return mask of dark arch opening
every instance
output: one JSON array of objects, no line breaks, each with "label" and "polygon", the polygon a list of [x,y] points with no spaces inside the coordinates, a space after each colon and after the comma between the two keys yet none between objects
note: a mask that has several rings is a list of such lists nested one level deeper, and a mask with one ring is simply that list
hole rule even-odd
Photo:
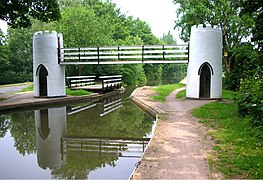
[{"label": "dark arch opening", "polygon": [[198,75],[202,74],[201,73],[201,71],[204,65],[207,65],[209,67],[211,72],[212,72],[212,75],[214,75],[214,72],[212,67],[208,62],[204,62],[206,63],[203,63],[200,67],[198,71]]},{"label": "dark arch opening", "polygon": [[50,133],[49,123],[48,114],[48,109],[44,109],[46,110],[40,110],[40,127],[38,129],[39,134],[41,138],[45,140],[49,135]]},{"label": "dark arch opening", "polygon": [[211,81],[211,69],[213,69],[209,67],[209,63],[205,63],[202,65],[201,66],[199,70],[200,80],[200,85],[199,98],[210,98]]},{"label": "dark arch opening", "polygon": [[48,72],[46,68],[44,67],[46,66],[40,65],[37,70],[38,73],[39,71],[38,75],[39,73],[39,96],[47,96],[47,80]]}]

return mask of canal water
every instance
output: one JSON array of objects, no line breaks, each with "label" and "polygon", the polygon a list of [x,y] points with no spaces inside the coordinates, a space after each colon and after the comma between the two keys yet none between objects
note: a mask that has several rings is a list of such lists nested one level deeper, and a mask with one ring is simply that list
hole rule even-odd
[{"label": "canal water", "polygon": [[131,174],[134,170],[148,143],[152,135],[156,124],[155,119],[141,110],[131,102],[129,98],[125,94],[105,98],[97,102],[92,103],[70,104],[66,106],[54,107],[47,108],[1,115],[0,116],[0,178],[3,179],[48,179],[52,178],[89,179],[128,179]]}]

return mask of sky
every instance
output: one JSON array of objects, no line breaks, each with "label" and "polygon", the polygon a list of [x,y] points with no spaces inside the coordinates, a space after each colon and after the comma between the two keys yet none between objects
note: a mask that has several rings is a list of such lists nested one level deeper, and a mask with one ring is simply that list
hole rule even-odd
[{"label": "sky", "polygon": [[[175,25],[174,21],[176,20],[176,10],[177,6],[173,3],[173,0],[112,0],[121,11],[124,14],[132,16],[136,18],[138,17],[140,20],[144,21],[149,24],[151,28],[153,33],[156,37],[161,38],[165,32],[167,34],[169,30],[171,33],[177,41],[177,43],[181,43],[182,42],[179,38],[179,32],[178,30],[174,30],[174,25]],[[0,27],[5,33],[6,31],[6,23],[0,20]]]},{"label": "sky", "polygon": [[174,30],[175,21],[177,16],[176,13],[177,6],[173,3],[173,0],[112,0],[121,11],[123,13],[127,15],[130,15],[136,18],[138,17],[140,20],[144,21],[149,24],[151,28],[154,35],[159,38],[163,36],[164,33],[168,33],[169,30],[176,39],[177,39],[177,43],[183,42],[179,40],[179,32],[178,30]]}]

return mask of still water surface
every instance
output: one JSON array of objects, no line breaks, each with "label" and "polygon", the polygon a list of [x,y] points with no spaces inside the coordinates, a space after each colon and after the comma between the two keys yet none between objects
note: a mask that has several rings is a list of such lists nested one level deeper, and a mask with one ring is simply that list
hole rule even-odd
[{"label": "still water surface", "polygon": [[112,97],[104,98],[100,102],[90,103],[84,103],[59,107],[55,107],[44,109],[0,115],[0,178],[23,178],[32,179],[43,178],[41,179],[50,178],[102,179],[128,179],[135,167],[146,147],[155,126],[155,120],[130,102],[128,98],[119,95]]}]

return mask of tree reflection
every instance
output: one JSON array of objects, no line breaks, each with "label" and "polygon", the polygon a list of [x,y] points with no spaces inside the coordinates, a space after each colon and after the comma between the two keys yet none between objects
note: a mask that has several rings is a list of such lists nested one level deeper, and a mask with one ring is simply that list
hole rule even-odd
[{"label": "tree reflection", "polygon": [[34,114],[31,110],[30,112],[16,113],[10,115],[10,132],[12,136],[14,139],[14,147],[16,147],[17,151],[24,156],[26,154],[32,154],[36,152],[35,135],[35,131]]},{"label": "tree reflection", "polygon": [[52,171],[52,175],[56,178],[61,178],[65,179],[69,178],[82,179],[87,179],[87,175],[92,171],[98,169],[96,168],[104,167],[107,165],[113,166],[114,167],[115,166],[115,162],[118,158],[119,157],[115,154],[111,154],[104,156],[99,156],[95,153],[86,152],[74,151],[69,151],[67,154],[67,162],[62,168],[58,169]]},{"label": "tree reflection", "polygon": [[6,133],[9,128],[9,117],[5,115],[1,115],[0,118],[0,138],[3,138],[4,137]]}]

